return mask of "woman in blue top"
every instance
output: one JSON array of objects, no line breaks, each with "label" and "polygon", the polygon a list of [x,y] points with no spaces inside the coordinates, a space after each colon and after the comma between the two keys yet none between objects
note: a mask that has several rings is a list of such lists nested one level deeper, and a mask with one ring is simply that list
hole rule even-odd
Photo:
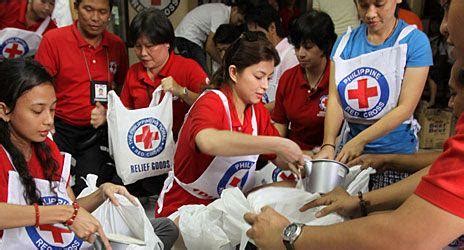
[{"label": "woman in blue top", "polygon": [[[396,5],[402,0],[356,0],[363,24],[353,30],[349,30],[337,40],[331,54],[332,65],[329,90],[329,98],[325,122],[324,143],[316,158],[325,158],[334,159],[345,163],[353,160],[363,153],[414,153],[417,149],[417,124],[413,117],[413,112],[420,98],[432,59],[431,49],[427,36],[413,26],[409,26],[402,20],[395,17]],[[371,176],[371,188],[375,189],[395,182],[408,175],[386,171],[384,173]],[[344,120],[345,122],[342,131],[342,148],[335,158],[335,141]]]}]

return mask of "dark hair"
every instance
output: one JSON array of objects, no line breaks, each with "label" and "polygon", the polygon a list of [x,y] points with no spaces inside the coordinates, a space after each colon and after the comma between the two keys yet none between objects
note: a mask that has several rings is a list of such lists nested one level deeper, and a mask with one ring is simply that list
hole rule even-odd
[{"label": "dark hair", "polygon": [[234,41],[238,39],[242,32],[239,28],[239,27],[234,25],[228,24],[221,24],[217,29],[213,37],[213,41],[217,44],[219,43],[226,44],[230,44],[234,42]]},{"label": "dark hair", "polygon": [[[109,4],[110,10],[111,12],[114,3],[112,2],[115,0],[107,0]],[[77,7],[81,4],[82,0],[74,0],[75,7]]]},{"label": "dark hair", "polygon": [[224,83],[231,84],[231,79],[228,70],[231,65],[234,65],[239,73],[243,71],[246,68],[252,65],[257,64],[262,61],[267,61],[274,60],[274,67],[280,63],[280,59],[278,53],[272,44],[259,32],[244,32],[226,51],[223,60],[223,65],[219,70],[214,73],[212,83],[209,85],[213,88],[221,88]]},{"label": "dark hair", "polygon": [[233,7],[237,7],[239,13],[243,15],[246,15],[248,10],[250,9],[251,5],[249,2],[249,0],[234,0],[236,1],[232,1],[231,6]]},{"label": "dark hair", "polygon": [[[45,83],[52,83],[52,78],[40,64],[30,59],[20,59],[5,60],[0,62],[0,90],[0,102],[3,102],[13,113],[17,101],[23,94],[35,87]],[[14,166],[20,177],[21,182],[25,189],[24,196],[26,201],[30,204],[35,203],[42,204],[42,201],[39,199],[40,195],[37,189],[33,178],[30,173],[24,156],[19,149],[15,146],[11,140],[10,124],[2,119],[0,119],[0,143],[10,155]],[[38,158],[40,163],[43,168],[46,179],[51,181],[55,174],[59,165],[52,156],[49,146],[44,142],[37,143],[33,142],[32,145]]]},{"label": "dark hair", "polygon": [[336,41],[337,37],[334,30],[334,24],[332,20],[329,15],[324,12],[319,11],[315,10],[310,11],[305,13],[295,20],[290,27],[289,36],[289,41],[296,49],[308,42],[314,43],[316,45],[322,50],[325,56],[330,55],[333,45]]},{"label": "dark hair", "polygon": [[175,37],[174,33],[174,29],[171,22],[161,10],[151,7],[140,12],[135,16],[130,25],[129,32],[129,42],[130,46],[134,46],[138,38],[143,35],[147,37],[151,43],[156,44],[154,45],[167,43],[170,45],[169,50],[170,52],[174,47],[174,41]]},{"label": "dark hair", "polygon": [[254,23],[263,29],[268,30],[271,24],[274,23],[276,28],[276,32],[278,36],[282,38],[286,36],[282,24],[280,17],[277,11],[273,7],[266,3],[255,7],[250,9],[245,17],[246,23]]}]

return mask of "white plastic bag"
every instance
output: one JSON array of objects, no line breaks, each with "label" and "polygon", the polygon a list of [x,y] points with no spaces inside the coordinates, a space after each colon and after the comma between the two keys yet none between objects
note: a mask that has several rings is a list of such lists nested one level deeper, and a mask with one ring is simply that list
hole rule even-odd
[{"label": "white plastic bag", "polygon": [[[92,215],[99,220],[102,226],[103,230],[108,236],[113,249],[122,249],[126,250],[133,249],[157,249],[162,250],[164,247],[162,242],[154,232],[154,230],[140,202],[137,199],[138,206],[134,206],[127,198],[119,194],[115,194],[121,206],[114,206],[109,199],[108,199],[93,212]],[[81,193],[78,198],[84,197],[94,192],[97,188],[96,186],[97,176],[90,174],[87,177],[86,182],[88,186]],[[128,236],[137,240],[141,241],[141,245],[133,244],[124,244],[112,241],[110,239],[116,239],[118,235]]]},{"label": "white plastic bag", "polygon": [[107,115],[109,146],[110,155],[114,156],[116,170],[125,185],[133,183],[138,180],[167,173],[172,169],[175,146],[172,131],[173,114],[172,107],[172,93],[166,92],[160,103],[162,88],[158,87],[154,92],[150,105],[146,108],[131,110],[126,109],[114,91],[108,92],[108,106]]}]

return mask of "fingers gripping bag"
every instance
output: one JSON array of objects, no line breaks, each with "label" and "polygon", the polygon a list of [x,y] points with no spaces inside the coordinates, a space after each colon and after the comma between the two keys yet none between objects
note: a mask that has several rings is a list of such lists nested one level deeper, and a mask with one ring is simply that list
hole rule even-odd
[{"label": "fingers gripping bag", "polygon": [[147,108],[128,110],[122,103],[114,91],[110,91],[108,95],[108,106],[107,115],[109,146],[110,153],[114,159],[117,172],[125,185],[133,183],[138,180],[167,173],[172,168],[175,145],[172,132],[173,113],[172,108],[172,93],[166,92],[161,102],[162,87],[158,87],[153,93],[152,100],[150,104]]}]

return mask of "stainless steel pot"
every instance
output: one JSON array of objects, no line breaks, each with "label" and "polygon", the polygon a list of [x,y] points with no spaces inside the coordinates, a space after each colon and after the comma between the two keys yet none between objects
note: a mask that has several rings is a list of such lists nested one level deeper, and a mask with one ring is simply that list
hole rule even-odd
[{"label": "stainless steel pot", "polygon": [[349,171],[347,166],[339,162],[333,160],[321,159],[317,159],[315,160],[309,160],[305,162],[305,177],[303,181],[305,190],[311,193],[327,193],[331,191],[336,187],[342,184],[345,178]]}]

